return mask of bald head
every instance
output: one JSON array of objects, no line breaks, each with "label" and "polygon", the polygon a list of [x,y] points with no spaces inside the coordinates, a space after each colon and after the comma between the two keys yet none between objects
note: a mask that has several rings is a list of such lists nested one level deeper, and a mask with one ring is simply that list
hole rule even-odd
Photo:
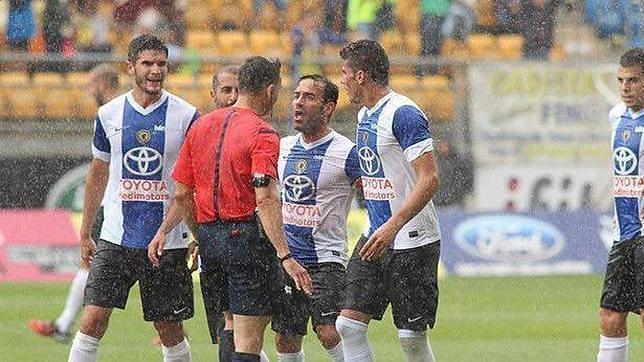
[{"label": "bald head", "polygon": [[237,101],[239,90],[239,83],[238,79],[239,73],[239,66],[233,65],[228,65],[223,67],[213,76],[212,83],[211,96],[217,109],[227,107],[232,105]]},{"label": "bald head", "polygon": [[119,74],[117,69],[111,65],[107,64],[101,64],[92,69],[90,73],[89,84],[89,89],[90,93],[94,98],[99,107],[115,97],[120,88],[119,81]]}]

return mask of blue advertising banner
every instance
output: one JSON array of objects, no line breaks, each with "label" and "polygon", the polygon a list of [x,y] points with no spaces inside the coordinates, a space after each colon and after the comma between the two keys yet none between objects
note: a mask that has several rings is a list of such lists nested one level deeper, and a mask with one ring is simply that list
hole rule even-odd
[{"label": "blue advertising banner", "polygon": [[468,213],[458,210],[441,209],[439,213],[442,234],[441,249],[442,263],[448,274],[463,276],[502,276],[525,275],[585,274],[604,272],[608,251],[612,243],[612,219],[610,215],[590,210],[532,213]]}]

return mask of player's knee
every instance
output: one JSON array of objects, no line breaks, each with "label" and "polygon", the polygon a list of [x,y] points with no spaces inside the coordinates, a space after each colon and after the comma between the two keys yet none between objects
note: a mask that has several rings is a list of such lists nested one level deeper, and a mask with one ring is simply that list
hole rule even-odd
[{"label": "player's knee", "polygon": [[298,335],[290,335],[278,333],[275,336],[275,342],[277,351],[281,353],[296,353],[300,351],[302,347],[302,337]]},{"label": "player's knee", "polygon": [[601,334],[607,337],[622,337],[627,335],[626,313],[614,311],[602,308],[600,310],[600,324]]},{"label": "player's knee", "polygon": [[340,316],[336,320],[336,330],[343,340],[350,342],[350,341],[354,341],[359,339],[366,338],[367,332],[367,324],[348,318]]},{"label": "player's knee", "polygon": [[182,323],[178,322],[158,321],[160,322],[154,322],[154,326],[164,346],[173,346],[181,342],[185,337],[183,332]]},{"label": "player's knee", "polygon": [[318,338],[325,349],[331,349],[335,347],[341,340],[339,333],[336,329],[335,325],[321,325],[316,328],[316,333]]},{"label": "player's knee", "polygon": [[91,306],[88,306],[84,308],[79,330],[84,334],[98,339],[102,338],[106,331],[109,323],[109,319],[111,310],[103,308]]}]

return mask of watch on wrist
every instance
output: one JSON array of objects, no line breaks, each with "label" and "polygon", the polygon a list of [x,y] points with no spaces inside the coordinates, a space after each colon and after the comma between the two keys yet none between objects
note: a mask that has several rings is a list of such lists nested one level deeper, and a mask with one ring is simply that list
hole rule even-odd
[{"label": "watch on wrist", "polygon": [[280,264],[282,264],[287,260],[292,258],[292,254],[290,252],[288,253],[283,256],[279,258],[280,262]]}]

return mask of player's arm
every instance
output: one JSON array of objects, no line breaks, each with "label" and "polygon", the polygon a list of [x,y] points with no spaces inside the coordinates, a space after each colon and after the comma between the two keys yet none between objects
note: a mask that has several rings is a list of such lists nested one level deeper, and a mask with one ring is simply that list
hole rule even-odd
[{"label": "player's arm", "polygon": [[148,256],[153,265],[158,265],[160,261],[159,259],[163,252],[165,244],[165,236],[176,227],[177,224],[181,221],[182,217],[181,209],[174,198],[173,199],[167,213],[164,218],[155,235],[148,246]]},{"label": "player's arm", "polygon": [[416,215],[429,203],[439,187],[439,178],[435,159],[432,152],[427,152],[415,159],[411,164],[417,176],[417,180],[410,194],[404,201],[401,208],[386,222],[374,232],[368,241],[360,251],[362,258],[369,261],[378,258],[384,254],[385,250],[405,224],[411,220]]},{"label": "player's arm", "polygon": [[312,281],[307,271],[292,257],[287,243],[285,239],[280,197],[275,180],[265,175],[256,175],[254,180],[256,203],[260,220],[265,232],[275,249],[284,269],[294,281],[298,290],[303,290],[308,294],[312,293]]},{"label": "player's arm", "polygon": [[109,163],[95,157],[91,163],[86,178],[86,183],[84,195],[84,203],[82,221],[80,233],[81,261],[84,266],[88,266],[96,249],[95,241],[91,239],[91,234],[92,224],[95,218],[97,211],[100,206],[107,184],[109,177]]}]

